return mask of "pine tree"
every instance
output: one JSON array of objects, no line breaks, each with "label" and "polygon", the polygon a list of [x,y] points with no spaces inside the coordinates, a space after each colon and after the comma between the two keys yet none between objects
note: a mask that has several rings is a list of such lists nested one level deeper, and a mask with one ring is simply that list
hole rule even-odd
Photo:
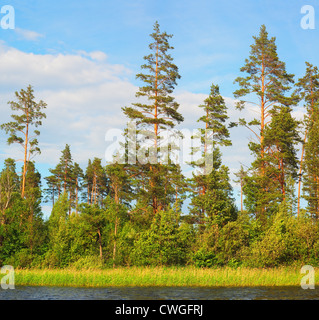
[{"label": "pine tree", "polygon": [[36,128],[42,125],[42,119],[47,117],[43,111],[47,105],[41,100],[38,104],[34,100],[35,98],[33,93],[34,91],[30,84],[26,90],[21,89],[20,93],[16,92],[15,94],[18,102],[13,101],[9,102],[12,110],[22,113],[21,115],[15,114],[11,115],[14,121],[1,125],[1,128],[5,130],[8,135],[9,132],[8,144],[17,143],[23,147],[24,153],[22,178],[21,195],[24,199],[25,189],[25,184],[27,168],[28,164],[31,160],[31,156],[34,156],[40,153],[40,149],[38,146],[38,142],[37,138],[40,134],[39,130],[34,130],[32,135],[32,127]]},{"label": "pine tree", "polygon": [[313,218],[318,219],[319,217],[319,106],[317,102],[313,107],[311,116],[309,120],[308,135],[308,140],[305,146],[305,155],[304,162],[305,166],[304,171],[304,187],[303,185],[304,197],[308,203],[307,209],[310,214]]},{"label": "pine tree", "polygon": [[113,269],[117,265],[115,264],[117,253],[117,244],[118,230],[120,221],[120,207],[121,203],[125,203],[129,202],[132,198],[131,194],[132,190],[130,184],[130,177],[125,169],[125,165],[117,164],[109,164],[106,168],[106,174],[109,181],[110,189],[110,196],[114,199],[115,209],[114,233],[113,254]]},{"label": "pine tree", "polygon": [[70,149],[70,146],[67,144],[62,152],[62,154],[60,158],[60,168],[62,169],[63,179],[63,193],[65,193],[71,189],[72,181],[72,177],[73,161]]},{"label": "pine tree", "polygon": [[193,216],[193,221],[197,224],[201,225],[209,220],[221,225],[234,218],[236,214],[236,210],[232,196],[232,188],[229,181],[229,175],[228,168],[222,165],[221,154],[220,150],[218,146],[230,146],[231,144],[229,131],[225,124],[228,119],[227,110],[224,100],[220,94],[218,86],[213,84],[208,98],[199,107],[203,109],[204,114],[198,121],[204,123],[204,128],[200,130],[199,138],[201,142],[201,146],[192,149],[192,154],[200,151],[201,155],[200,163],[193,161],[190,164],[199,171],[193,174],[191,186],[192,193],[191,208],[190,212]]},{"label": "pine tree", "polygon": [[297,171],[299,162],[297,158],[297,151],[296,146],[300,141],[299,133],[298,132],[299,122],[294,119],[291,114],[292,109],[286,106],[278,107],[275,106],[271,111],[272,117],[271,123],[267,127],[265,131],[265,146],[267,149],[267,153],[265,157],[267,178],[277,181],[280,193],[280,202],[285,201],[287,191],[286,187],[288,178],[297,179]]},{"label": "pine tree", "polygon": [[[44,201],[47,202],[52,202],[52,206],[54,206],[56,197],[59,197],[60,194],[59,189],[59,182],[57,176],[54,174],[50,176],[44,178],[46,181],[46,186],[48,187],[43,190],[45,195]],[[54,169],[50,169],[48,170],[52,173],[54,173]]]},{"label": "pine tree", "polygon": [[95,157],[93,161],[89,160],[88,164],[84,178],[84,182],[83,186],[87,187],[87,203],[90,204],[102,205],[104,199],[109,192],[109,188],[106,173],[102,165],[102,159],[101,159]]},{"label": "pine tree", "polygon": [[0,225],[6,224],[6,216],[5,212],[12,204],[19,190],[20,181],[18,176],[16,172],[16,165],[14,160],[9,158],[5,160],[5,165],[4,169],[0,172]]},{"label": "pine tree", "polygon": [[60,157],[60,161],[54,169],[48,169],[52,175],[45,178],[47,186],[45,190],[46,196],[46,201],[52,200],[53,207],[55,203],[55,199],[60,197],[63,194],[68,194],[68,201],[70,205],[69,209],[69,213],[71,213],[71,209],[75,208],[77,213],[77,207],[80,193],[82,189],[82,180],[84,179],[84,175],[83,171],[78,164],[73,162],[71,153],[70,146],[67,144]]},{"label": "pine tree", "polygon": [[71,153],[70,147],[67,143],[64,150],[62,150],[62,154],[60,158],[60,161],[57,167],[57,168],[61,170],[58,174],[63,177],[63,183],[62,185],[64,194],[68,194],[68,198],[70,206],[69,209],[69,214],[71,214],[72,202],[71,200],[72,196],[74,182],[73,179],[73,161]]},{"label": "pine tree", "polygon": [[39,230],[38,231],[39,226],[42,222],[41,202],[42,198],[41,183],[41,174],[36,170],[34,162],[29,162],[27,168],[26,178],[25,193],[25,199],[27,206],[29,210],[29,216],[25,222],[27,231],[27,241],[30,252],[32,255],[33,250],[37,243],[37,237]]},{"label": "pine tree", "polygon": [[166,204],[162,195],[165,194],[165,180],[162,175],[166,173],[166,179],[170,178],[170,170],[164,164],[160,164],[161,152],[164,146],[163,131],[167,131],[174,128],[175,124],[183,121],[183,117],[178,111],[179,105],[171,95],[177,83],[176,82],[180,77],[177,66],[173,63],[173,59],[168,51],[174,49],[169,43],[169,39],[173,36],[161,31],[157,21],[154,26],[154,32],[150,35],[153,41],[149,46],[151,53],[144,58],[146,62],[141,68],[147,72],[137,74],[137,79],[141,80],[144,84],[135,95],[144,102],[132,104],[132,107],[127,107],[123,108],[124,114],[132,121],[136,121],[137,125],[137,149],[139,162],[134,171],[140,172],[137,186],[139,202],[147,207],[151,206],[154,214],[159,210],[165,208]]},{"label": "pine tree", "polygon": [[41,213],[41,201],[42,197],[41,184],[41,174],[36,170],[34,162],[29,162],[27,169],[26,179],[25,196],[26,201],[28,202],[30,206],[31,212],[33,215],[35,212],[40,213]]},{"label": "pine tree", "polygon": [[[241,99],[246,96],[253,97],[256,101],[239,100],[237,108],[241,110],[245,108],[246,103],[253,104],[259,108],[260,116],[248,122],[244,119],[239,119],[239,124],[248,128],[253,134],[257,141],[250,142],[249,146],[256,158],[254,165],[251,171],[255,174],[255,178],[248,180],[253,183],[255,188],[259,190],[260,199],[256,200],[254,208],[257,215],[261,217],[265,215],[267,206],[268,180],[266,174],[266,164],[265,159],[267,151],[265,144],[265,131],[271,120],[271,111],[274,105],[290,106],[297,103],[296,95],[286,96],[291,87],[289,86],[294,82],[293,75],[286,72],[285,63],[279,60],[277,52],[276,40],[274,37],[269,39],[266,27],[262,24],[258,38],[254,37],[255,42],[252,46],[249,58],[245,60],[245,65],[241,68],[241,72],[247,73],[247,77],[239,77],[234,81],[241,87],[233,93],[235,97]],[[249,188],[248,184],[245,189]]]},{"label": "pine tree", "polygon": [[[251,174],[245,178],[245,185],[243,189],[245,194],[245,205],[249,212],[256,214],[256,217],[265,227],[267,219],[277,212],[279,204],[287,200],[287,192],[292,192],[287,187],[288,180],[292,179],[296,180],[299,162],[297,158],[297,146],[300,142],[299,131],[298,133],[299,122],[294,119],[291,114],[292,110],[290,107],[282,106],[274,106],[270,112],[271,116],[271,120],[265,129],[264,134],[264,141],[265,153],[262,161],[259,156],[252,164],[250,171]],[[264,163],[264,174],[262,177],[259,170],[261,161]],[[268,209],[261,215],[260,208]]]},{"label": "pine tree", "polygon": [[64,175],[61,163],[60,163],[53,169],[49,169],[49,171],[52,175],[45,178],[47,186],[47,187],[44,191],[46,195],[45,200],[47,202],[52,201],[52,205],[54,206],[56,199],[57,198],[58,198],[62,195],[64,182],[63,183]]},{"label": "pine tree", "polygon": [[73,192],[73,197],[72,201],[76,210],[76,214],[78,212],[79,196],[82,190],[82,184],[84,177],[84,173],[79,164],[78,163],[74,163],[72,170],[72,175],[73,185],[75,190]]},{"label": "pine tree", "polygon": [[298,202],[297,215],[300,216],[300,208],[301,190],[302,178],[304,171],[304,165],[305,149],[311,124],[311,121],[315,106],[319,100],[319,73],[318,68],[307,62],[306,63],[306,72],[304,77],[299,79],[299,80],[296,84],[296,94],[300,95],[300,100],[304,100],[304,106],[306,110],[306,113],[304,121],[304,138],[302,147],[302,151],[300,161],[299,177],[298,186]]},{"label": "pine tree", "polygon": [[244,209],[243,202],[243,188],[245,184],[245,179],[247,176],[247,171],[245,171],[243,166],[242,164],[239,171],[235,173],[235,176],[239,179],[234,181],[235,183],[239,183],[240,184],[240,188],[241,204],[241,211],[242,213]]}]

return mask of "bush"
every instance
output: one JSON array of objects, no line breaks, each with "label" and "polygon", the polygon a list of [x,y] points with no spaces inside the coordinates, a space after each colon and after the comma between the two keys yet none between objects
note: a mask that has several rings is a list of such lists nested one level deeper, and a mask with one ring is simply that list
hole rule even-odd
[{"label": "bush", "polygon": [[103,263],[100,257],[94,256],[85,256],[80,258],[69,266],[72,268],[73,268],[77,270],[87,270],[102,269],[103,267]]},{"label": "bush", "polygon": [[191,229],[186,227],[184,224],[179,225],[180,221],[179,213],[173,212],[175,211],[171,209],[167,211],[162,211],[157,213],[149,230],[142,232],[134,244],[134,249],[131,256],[133,264],[140,266],[155,266],[162,265],[160,266],[182,265],[186,263],[191,239]]},{"label": "bush", "polygon": [[193,262],[196,267],[203,268],[209,268],[220,265],[219,264],[218,259],[214,253],[212,252],[210,252],[206,249],[203,248],[199,250],[193,255]]},{"label": "bush", "polygon": [[14,254],[14,255],[6,259],[4,263],[6,265],[10,265],[14,267],[15,268],[29,268],[32,266],[33,258],[34,258],[28,249],[22,249]]},{"label": "bush", "polygon": [[250,231],[249,233],[250,226],[243,216],[236,221],[227,223],[221,230],[220,235],[218,241],[218,254],[219,260],[222,264],[237,267],[240,263],[241,253],[244,248],[249,246],[249,239]]}]

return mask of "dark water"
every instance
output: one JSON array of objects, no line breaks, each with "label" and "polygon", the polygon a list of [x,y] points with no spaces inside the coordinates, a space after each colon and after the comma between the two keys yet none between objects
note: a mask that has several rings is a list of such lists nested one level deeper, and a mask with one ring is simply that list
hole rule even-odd
[{"label": "dark water", "polygon": [[43,287],[17,287],[13,290],[4,290],[0,288],[0,300],[319,300],[319,289],[311,290],[304,290],[300,287],[267,287],[245,288],[189,288],[185,287],[179,288],[141,288],[137,287],[131,288],[77,288]]}]

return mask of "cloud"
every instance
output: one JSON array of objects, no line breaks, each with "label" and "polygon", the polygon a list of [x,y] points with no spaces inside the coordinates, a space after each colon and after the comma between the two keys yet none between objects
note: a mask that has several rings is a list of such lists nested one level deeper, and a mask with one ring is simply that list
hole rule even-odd
[{"label": "cloud", "polygon": [[20,36],[23,39],[29,41],[36,41],[40,39],[40,38],[44,38],[44,35],[36,32],[34,31],[18,28],[15,28],[15,31],[19,37]]},{"label": "cloud", "polygon": [[77,54],[87,57],[91,58],[93,60],[100,62],[106,61],[107,57],[107,55],[103,52],[100,51],[86,52],[82,50],[77,52],[79,53]]},{"label": "cloud", "polygon": [[[46,111],[47,117],[43,122],[39,143],[43,153],[35,159],[39,164],[44,163],[54,166],[58,161],[65,144],[70,144],[74,160],[85,166],[88,159],[95,157],[103,158],[107,145],[105,138],[106,131],[113,128],[123,128],[127,120],[122,113],[121,108],[134,102],[136,87],[127,80],[130,71],[121,65],[108,64],[107,55],[102,52],[83,52],[75,54],[37,54],[27,53],[7,46],[0,42],[0,67],[2,71],[0,75],[0,103],[1,123],[8,121],[12,112],[6,102],[15,100],[14,92],[25,88],[29,83],[33,86],[36,101],[43,100],[48,104]],[[3,130],[0,134],[0,158],[11,157],[18,159],[22,156],[19,149],[5,144],[6,137]]]},{"label": "cloud", "polygon": [[[1,70],[0,81],[6,91],[13,86],[18,87],[25,86],[30,83],[37,88],[43,90],[49,88],[53,90],[73,88],[83,88],[107,82],[117,82],[120,75],[123,78],[130,74],[130,70],[121,65],[113,65],[101,60],[103,54],[95,52],[93,53],[87,53],[87,58],[82,54],[40,54],[26,53],[13,48],[8,47],[0,43],[0,68]],[[98,58],[98,61],[92,59],[88,56]]]}]

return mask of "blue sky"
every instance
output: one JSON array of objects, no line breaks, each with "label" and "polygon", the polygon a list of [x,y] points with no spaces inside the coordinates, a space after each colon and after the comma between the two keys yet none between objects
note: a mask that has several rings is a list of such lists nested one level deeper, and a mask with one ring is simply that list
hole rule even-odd
[{"label": "blue sky", "polygon": [[[1,122],[8,121],[11,112],[6,102],[14,98],[14,92],[32,84],[37,98],[48,102],[48,117],[42,126],[40,140],[42,155],[37,158],[38,166],[44,176],[49,168],[55,166],[66,143],[70,144],[75,160],[84,168],[88,157],[103,157],[106,148],[105,133],[110,128],[122,128],[125,121],[120,108],[133,102],[135,93],[139,84],[135,77],[143,63],[143,57],[148,53],[149,35],[156,20],[160,23],[162,29],[174,35],[171,43],[175,48],[172,54],[182,77],[176,89],[176,97],[185,116],[185,127],[197,126],[194,116],[199,117],[197,107],[209,92],[212,82],[219,84],[222,95],[227,99],[232,120],[239,116],[233,109],[233,92],[236,88],[232,81],[240,74],[239,70],[248,56],[253,36],[258,34],[261,25],[265,24],[270,36],[276,36],[279,58],[286,63],[288,72],[295,74],[297,78],[303,76],[306,60],[319,66],[319,26],[314,30],[303,30],[299,24],[303,16],[300,12],[302,5],[311,5],[319,13],[319,1],[279,0],[178,1],[130,1],[74,0],[62,1],[34,0],[24,1],[1,0],[0,6],[11,5],[15,8],[15,30],[0,30],[0,104]],[[233,173],[243,163],[249,164],[249,133],[236,128],[232,134],[234,145],[231,151],[225,151],[224,158]],[[6,145],[6,135],[0,133],[0,168],[5,157],[19,157],[19,151]],[[296,110],[297,115],[302,110]]]},{"label": "blue sky", "polygon": [[304,70],[304,61],[309,60],[315,64],[318,63],[318,30],[303,30],[300,26],[301,15],[300,10],[303,5],[310,4],[319,10],[317,1],[284,0],[276,1],[272,0],[188,1],[104,1],[100,0],[84,1],[50,1],[46,0],[30,1],[13,1],[7,0],[6,4],[12,4],[16,11],[16,27],[36,32],[44,36],[35,41],[24,41],[13,31],[1,31],[1,39],[10,45],[21,50],[38,54],[53,53],[73,53],[80,50],[90,51],[102,51],[107,54],[109,63],[122,64],[133,70],[132,81],[142,62],[142,57],[147,53],[148,37],[155,19],[159,21],[163,29],[174,35],[173,44],[175,48],[174,56],[182,74],[180,85],[194,92],[207,92],[209,83],[213,80],[221,79],[220,83],[225,95],[230,96],[233,90],[232,82],[249,51],[252,36],[257,34],[261,24],[266,24],[270,35],[277,37],[278,50],[281,58],[287,63],[287,67],[292,73],[301,74]]}]

